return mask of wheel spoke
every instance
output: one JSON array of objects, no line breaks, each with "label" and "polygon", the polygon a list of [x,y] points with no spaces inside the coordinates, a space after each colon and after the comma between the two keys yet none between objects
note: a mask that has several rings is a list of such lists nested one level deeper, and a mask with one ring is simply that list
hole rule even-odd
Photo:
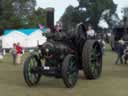
[{"label": "wheel spoke", "polygon": [[100,67],[100,63],[101,53],[98,48],[99,47],[95,46],[92,51],[91,56],[91,65],[90,63],[91,71],[97,76],[99,73],[99,71],[98,71]]},{"label": "wheel spoke", "polygon": [[71,58],[69,62],[68,75],[67,73],[68,77],[68,80],[71,85],[77,76],[77,67],[75,63],[75,58]]},{"label": "wheel spoke", "polygon": [[99,64],[99,59],[101,54],[100,53],[97,49],[97,46],[95,46],[92,51],[91,56],[91,64],[90,64],[92,72],[93,72],[98,69],[100,65]]},{"label": "wheel spoke", "polygon": [[36,82],[37,78],[38,78],[38,74],[32,72],[32,69],[37,67],[38,65],[36,60],[34,59],[36,58],[31,58],[33,59],[30,59],[29,67],[28,70],[29,68],[28,73],[29,71],[28,75],[31,82],[32,83]]}]

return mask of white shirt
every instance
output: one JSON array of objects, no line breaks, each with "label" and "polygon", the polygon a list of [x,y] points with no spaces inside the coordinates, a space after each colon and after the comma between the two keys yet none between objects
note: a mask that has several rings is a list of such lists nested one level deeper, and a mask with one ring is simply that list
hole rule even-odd
[{"label": "white shirt", "polygon": [[111,33],[107,33],[107,34],[110,38],[111,34]]},{"label": "white shirt", "polygon": [[93,37],[95,36],[95,31],[92,29],[87,31],[87,35]]}]

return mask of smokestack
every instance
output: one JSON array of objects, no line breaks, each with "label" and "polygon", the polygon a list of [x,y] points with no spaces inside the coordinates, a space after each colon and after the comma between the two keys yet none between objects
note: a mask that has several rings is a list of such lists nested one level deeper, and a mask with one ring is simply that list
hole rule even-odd
[{"label": "smokestack", "polygon": [[47,8],[46,11],[47,12],[46,15],[46,26],[50,28],[52,32],[54,29],[54,8]]}]

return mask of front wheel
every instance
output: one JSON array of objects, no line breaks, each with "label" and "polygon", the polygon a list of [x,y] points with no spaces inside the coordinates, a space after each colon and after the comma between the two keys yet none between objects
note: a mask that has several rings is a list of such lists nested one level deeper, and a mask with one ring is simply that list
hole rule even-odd
[{"label": "front wheel", "polygon": [[36,56],[32,55],[33,56],[29,56],[24,63],[24,71],[23,69],[24,77],[25,81],[29,87],[36,85],[40,80],[41,75],[37,73],[35,73],[34,74],[33,69],[35,69],[40,66],[39,65],[38,63],[39,63],[37,60]]},{"label": "front wheel", "polygon": [[64,83],[67,88],[71,88],[74,87],[78,79],[78,68],[76,59],[74,55],[67,55],[64,60],[62,66],[62,76]]}]

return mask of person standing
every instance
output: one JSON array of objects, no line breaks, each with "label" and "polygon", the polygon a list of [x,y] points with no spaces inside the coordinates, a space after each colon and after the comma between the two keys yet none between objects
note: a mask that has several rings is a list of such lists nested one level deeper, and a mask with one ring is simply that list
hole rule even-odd
[{"label": "person standing", "polygon": [[61,32],[62,30],[62,24],[59,20],[57,23],[56,21],[55,32]]},{"label": "person standing", "polygon": [[122,39],[118,41],[116,48],[117,56],[117,60],[116,58],[115,64],[118,64],[120,60],[121,65],[122,64],[124,63],[123,60],[124,47],[124,41]]},{"label": "person standing", "polygon": [[89,25],[87,31],[87,37],[90,39],[94,39],[96,34],[95,35],[95,31],[93,30],[91,25]]},{"label": "person standing", "polygon": [[11,48],[11,52],[13,63],[14,64],[16,64],[16,56],[17,58],[16,49],[16,43],[14,43],[13,46],[12,50]]},{"label": "person standing", "polygon": [[21,64],[21,60],[22,52],[22,46],[21,48],[20,43],[17,43],[16,47],[16,51],[17,57],[16,62],[17,64]]},{"label": "person standing", "polygon": [[128,46],[126,44],[126,49],[125,47],[123,57],[124,61],[124,64],[127,64],[128,58]]}]

